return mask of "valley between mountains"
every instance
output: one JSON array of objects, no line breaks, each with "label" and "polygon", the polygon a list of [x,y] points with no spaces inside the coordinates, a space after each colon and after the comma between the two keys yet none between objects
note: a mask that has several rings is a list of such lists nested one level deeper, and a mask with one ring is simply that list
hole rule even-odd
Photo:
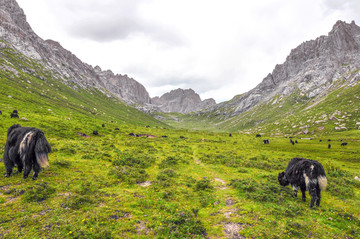
[{"label": "valley between mountains", "polygon": [[[8,128],[15,124],[42,129],[52,149],[49,158],[50,167],[42,170],[37,180],[23,179],[21,173],[4,178],[5,164],[0,162],[0,238],[360,238],[360,156],[360,28],[356,23],[336,22],[328,34],[303,43],[292,50],[284,63],[277,65],[258,86],[248,92],[233,97],[230,101],[217,103],[212,99],[202,99],[193,89],[175,89],[159,97],[150,97],[144,86],[126,74],[119,74],[86,64],[54,40],[44,40],[37,36],[28,23],[24,12],[15,0],[0,0],[0,159],[4,154]],[[327,190],[321,192],[321,204],[309,210],[310,196],[306,191],[307,200],[303,202],[300,195],[294,197],[293,188],[279,186],[278,174],[284,171],[290,160],[296,157],[312,159],[322,163],[327,179]],[[18,111],[19,118],[9,118],[14,109]]]}]

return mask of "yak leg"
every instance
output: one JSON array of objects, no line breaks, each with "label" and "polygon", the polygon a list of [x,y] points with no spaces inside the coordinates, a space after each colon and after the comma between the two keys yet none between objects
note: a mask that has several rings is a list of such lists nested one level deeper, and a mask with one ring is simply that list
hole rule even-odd
[{"label": "yak leg", "polygon": [[306,185],[305,187],[301,187],[302,197],[302,201],[305,202],[306,200]]},{"label": "yak leg", "polygon": [[12,173],[14,165],[14,162],[7,160],[9,161],[5,161],[5,165],[6,169],[5,177],[10,177]]},{"label": "yak leg", "polygon": [[318,198],[317,188],[316,185],[317,184],[311,183],[309,187],[309,193],[311,197],[310,210],[313,207],[315,202],[321,199]]},{"label": "yak leg", "polygon": [[34,180],[36,180],[40,171],[41,171],[41,168],[39,164],[35,163],[34,164],[33,166],[34,174],[32,178]]},{"label": "yak leg", "polygon": [[25,168],[24,172],[23,179],[26,179],[30,173],[31,169],[31,165],[25,164]]},{"label": "yak leg", "polygon": [[317,190],[317,195],[318,197],[316,201],[316,205],[319,206],[320,206],[321,196],[321,191],[318,185],[316,192]]},{"label": "yak leg", "polygon": [[292,187],[294,191],[294,197],[297,197],[297,193],[299,189],[300,188],[294,185],[292,185]]}]

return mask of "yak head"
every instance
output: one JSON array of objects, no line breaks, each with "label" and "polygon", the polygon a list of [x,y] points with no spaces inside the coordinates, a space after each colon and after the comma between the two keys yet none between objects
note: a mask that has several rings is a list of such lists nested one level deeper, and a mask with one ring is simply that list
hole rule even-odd
[{"label": "yak head", "polygon": [[278,182],[279,180],[280,185],[285,186],[289,185],[289,182],[285,174],[285,172],[281,172],[280,174],[279,172],[278,178]]}]

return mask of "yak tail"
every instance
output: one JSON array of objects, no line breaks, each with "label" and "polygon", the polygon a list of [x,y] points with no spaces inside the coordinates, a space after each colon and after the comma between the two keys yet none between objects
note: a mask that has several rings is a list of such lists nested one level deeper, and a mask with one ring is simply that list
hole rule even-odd
[{"label": "yak tail", "polygon": [[322,175],[317,178],[318,180],[319,186],[321,190],[321,191],[325,191],[327,186],[327,179],[325,175]]},{"label": "yak tail", "polygon": [[42,132],[40,132],[37,139],[35,146],[35,151],[36,159],[38,163],[41,167],[49,167],[48,154],[49,153],[51,152],[51,147],[47,140]]}]

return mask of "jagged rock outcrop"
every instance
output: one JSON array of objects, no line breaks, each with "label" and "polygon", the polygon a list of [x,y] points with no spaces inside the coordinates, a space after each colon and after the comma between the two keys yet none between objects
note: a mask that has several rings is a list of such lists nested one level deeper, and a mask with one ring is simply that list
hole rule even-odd
[{"label": "jagged rock outcrop", "polygon": [[[303,97],[310,99],[326,95],[334,86],[333,82],[343,79],[347,77],[353,81],[349,84],[357,84],[360,79],[360,75],[358,70],[360,66],[360,27],[356,25],[354,21],[349,24],[339,20],[333,27],[327,36],[321,36],[314,40],[305,42],[293,49],[283,64],[276,65],[274,70],[264,78],[262,82],[253,89],[246,93],[236,96],[231,100],[222,104],[217,105],[207,110],[216,112],[220,110],[228,115],[228,117],[238,115],[253,108],[261,102],[269,102],[273,100],[276,95],[287,96],[297,92]],[[353,72],[351,76],[345,74],[349,72]]]},{"label": "jagged rock outcrop", "polygon": [[[90,88],[95,88],[103,92],[108,92],[131,104],[141,104],[150,103],[150,98],[148,93],[143,85],[126,75],[116,75],[110,71],[102,71],[99,67],[95,68],[83,62],[70,52],[62,47],[58,42],[51,40],[44,41],[32,30],[26,19],[24,12],[15,0],[0,0],[0,38],[3,42],[0,43],[0,48],[10,47],[33,59],[37,60],[49,70],[55,73],[54,76],[73,87]],[[32,69],[22,69],[27,72],[32,72]]]},{"label": "jagged rock outcrop", "polygon": [[158,107],[165,112],[170,112],[187,113],[201,110],[212,106],[216,104],[215,100],[211,98],[212,99],[207,99],[203,101],[201,100],[199,95],[195,91],[191,89],[184,90],[179,88],[170,92],[166,93],[160,97],[156,97],[152,98],[152,104]]}]

